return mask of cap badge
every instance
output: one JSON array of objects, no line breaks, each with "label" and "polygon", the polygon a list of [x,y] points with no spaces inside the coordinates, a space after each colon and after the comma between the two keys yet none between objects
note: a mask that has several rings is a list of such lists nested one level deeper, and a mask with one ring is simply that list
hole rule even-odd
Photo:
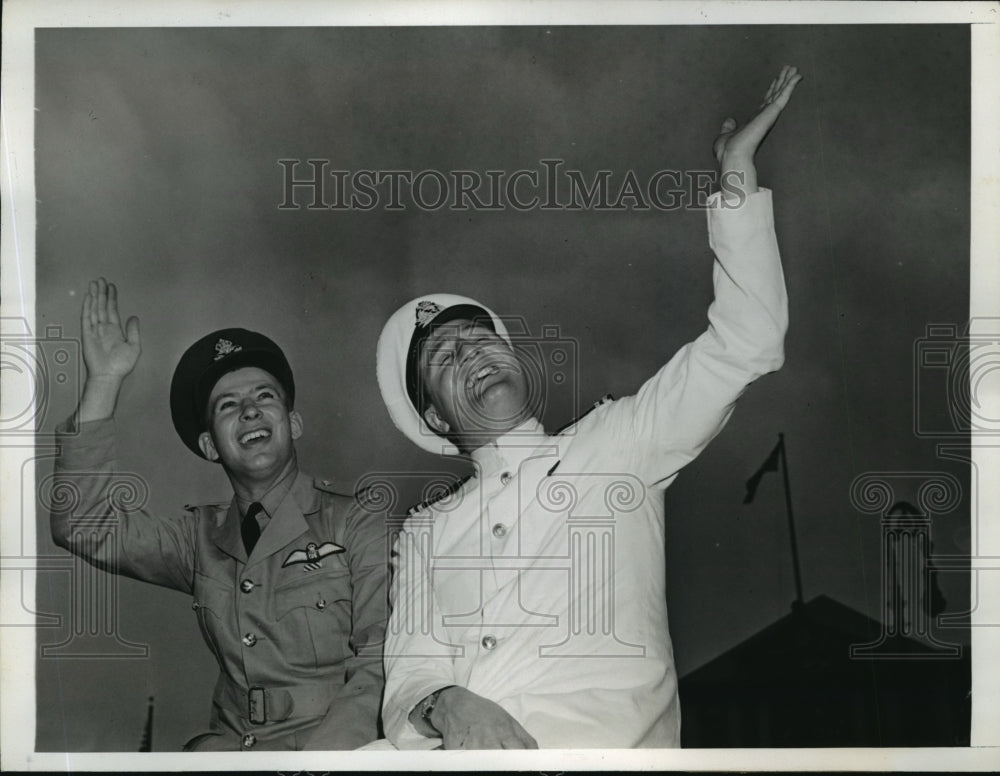
[{"label": "cap badge", "polygon": [[220,338],[215,345],[216,354],[213,360],[217,361],[232,353],[241,351],[243,346],[235,345],[230,341],[224,338]]},{"label": "cap badge", "polygon": [[418,303],[416,309],[416,326],[423,327],[428,325],[438,313],[440,313],[442,308],[437,304],[433,302],[424,300]]}]

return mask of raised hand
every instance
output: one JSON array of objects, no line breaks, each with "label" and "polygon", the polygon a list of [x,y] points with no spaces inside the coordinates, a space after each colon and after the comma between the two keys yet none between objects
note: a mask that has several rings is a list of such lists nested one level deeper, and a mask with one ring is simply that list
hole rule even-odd
[{"label": "raised hand", "polygon": [[141,352],[138,317],[132,316],[123,328],[119,317],[116,286],[102,277],[91,282],[83,303],[81,322],[81,332],[84,358],[89,377],[124,379],[133,369]]},{"label": "raised hand", "polygon": [[453,686],[442,691],[431,715],[431,722],[442,735],[443,749],[537,749],[538,745],[534,738],[509,714],[499,705],[460,686]]},{"label": "raised hand", "polygon": [[724,121],[719,136],[714,140],[713,151],[717,160],[721,165],[724,156],[741,156],[752,159],[761,143],[790,99],[795,87],[802,78],[795,67],[785,65],[772,82],[757,113],[743,127],[738,129],[736,119],[728,118]]},{"label": "raised hand", "polygon": [[130,317],[123,328],[119,317],[116,287],[102,277],[91,282],[83,303],[81,318],[81,335],[84,360],[87,370],[87,376],[76,418],[77,424],[108,418],[113,415],[122,382],[133,369],[141,353],[138,317]]},{"label": "raised hand", "polygon": [[728,118],[723,122],[720,133],[713,143],[713,152],[719,164],[724,179],[729,173],[736,173],[741,177],[743,190],[747,193],[757,192],[756,172],[753,162],[755,153],[789,101],[796,86],[802,78],[795,67],[785,65],[771,83],[757,112],[743,127],[739,127],[734,118]]}]

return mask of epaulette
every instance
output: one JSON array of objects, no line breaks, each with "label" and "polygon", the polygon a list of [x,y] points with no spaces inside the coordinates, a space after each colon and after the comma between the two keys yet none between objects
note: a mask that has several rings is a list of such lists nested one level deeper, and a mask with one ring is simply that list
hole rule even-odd
[{"label": "epaulette", "polygon": [[556,435],[561,434],[581,421],[585,417],[597,408],[610,403],[615,400],[612,394],[608,393],[603,396],[582,414],[556,431]]},{"label": "epaulette", "polygon": [[313,480],[313,485],[316,489],[330,494],[343,496],[345,493],[343,489],[338,487],[332,480],[315,478]]},{"label": "epaulette", "polygon": [[457,479],[446,488],[437,494],[433,498],[425,500],[411,507],[407,511],[407,516],[411,516],[430,508],[435,504],[453,495],[459,491],[472,476],[471,474],[464,477]]}]

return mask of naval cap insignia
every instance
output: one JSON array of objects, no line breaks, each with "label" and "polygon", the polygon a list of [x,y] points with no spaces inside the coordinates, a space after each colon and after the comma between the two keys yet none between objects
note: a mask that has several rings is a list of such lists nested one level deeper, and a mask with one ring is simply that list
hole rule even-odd
[{"label": "naval cap insignia", "polygon": [[213,360],[217,361],[232,353],[241,351],[243,346],[235,345],[229,340],[224,338],[220,338],[215,345],[216,354]]},{"label": "naval cap insignia", "polygon": [[416,309],[416,326],[424,327],[428,325],[438,313],[440,313],[442,308],[437,304],[431,301],[424,300],[418,303]]}]

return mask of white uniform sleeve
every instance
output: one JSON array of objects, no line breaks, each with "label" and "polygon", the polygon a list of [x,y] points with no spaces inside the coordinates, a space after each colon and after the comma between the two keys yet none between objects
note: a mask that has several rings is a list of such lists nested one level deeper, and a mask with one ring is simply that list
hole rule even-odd
[{"label": "white uniform sleeve", "polygon": [[429,577],[431,548],[426,545],[430,534],[409,530],[409,520],[396,539],[393,554],[393,575],[390,587],[390,615],[386,635],[384,656],[386,680],[383,708],[383,726],[386,737],[399,749],[429,749],[441,744],[440,738],[424,737],[407,719],[415,705],[437,689],[456,684],[453,668],[453,658],[447,656],[447,649],[434,635],[434,619],[442,616],[435,601]]},{"label": "white uniform sleeve", "polygon": [[713,272],[715,298],[708,311],[709,327],[699,338],[681,348],[637,393],[601,408],[592,420],[614,462],[640,477],[650,487],[667,487],[682,467],[694,459],[725,425],[738,398],[753,380],[780,367],[784,359],[783,341],[787,326],[787,297],[774,228],[771,191],[761,188],[737,208],[723,206],[718,194],[709,199],[708,220],[710,245],[716,256]]}]

